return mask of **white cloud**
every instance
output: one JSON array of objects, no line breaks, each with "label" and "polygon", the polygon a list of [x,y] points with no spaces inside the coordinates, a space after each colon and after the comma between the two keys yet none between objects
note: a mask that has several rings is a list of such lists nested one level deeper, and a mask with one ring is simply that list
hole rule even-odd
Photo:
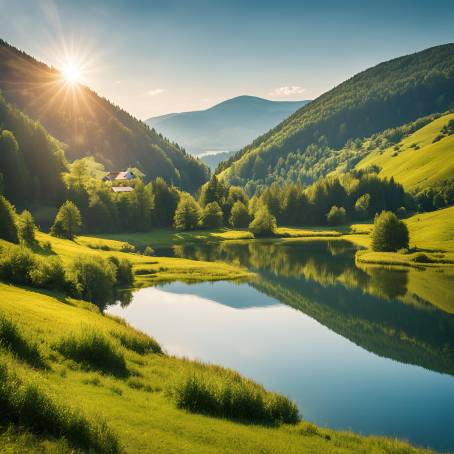
[{"label": "white cloud", "polygon": [[290,96],[294,95],[301,94],[306,91],[304,87],[298,86],[283,86],[281,87],[275,88],[270,94],[270,95],[275,96]]},{"label": "white cloud", "polygon": [[155,88],[157,89],[152,89],[147,92],[148,95],[151,96],[155,96],[160,94],[166,91],[165,89],[159,88]]}]

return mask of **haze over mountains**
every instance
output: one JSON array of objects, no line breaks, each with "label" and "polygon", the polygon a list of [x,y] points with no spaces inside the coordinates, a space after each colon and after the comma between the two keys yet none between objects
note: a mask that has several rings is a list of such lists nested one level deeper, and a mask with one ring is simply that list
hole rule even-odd
[{"label": "haze over mountains", "polygon": [[150,118],[144,122],[160,133],[183,146],[187,151],[195,155],[200,155],[215,151],[235,151],[240,149],[262,134],[275,126],[310,101],[274,101],[252,96],[239,96],[220,103],[206,110],[170,114]]}]

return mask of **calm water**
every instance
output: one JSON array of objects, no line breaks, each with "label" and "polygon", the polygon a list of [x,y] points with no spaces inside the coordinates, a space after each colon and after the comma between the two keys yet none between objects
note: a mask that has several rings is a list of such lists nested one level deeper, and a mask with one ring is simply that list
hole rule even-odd
[{"label": "calm water", "polygon": [[121,316],[140,329],[155,336],[169,353],[219,364],[235,369],[271,389],[285,394],[297,402],[304,418],[321,425],[341,429],[349,429],[366,434],[383,434],[408,439],[417,444],[454,452],[454,319],[451,300],[454,276],[445,272],[406,270],[360,269],[355,266],[353,249],[347,242],[299,243],[230,243],[201,247],[175,247],[171,252],[177,256],[208,260],[221,260],[246,266],[257,273],[257,277],[248,282],[239,283],[225,282],[194,284],[173,283],[137,291],[128,307],[114,306],[107,311]]}]

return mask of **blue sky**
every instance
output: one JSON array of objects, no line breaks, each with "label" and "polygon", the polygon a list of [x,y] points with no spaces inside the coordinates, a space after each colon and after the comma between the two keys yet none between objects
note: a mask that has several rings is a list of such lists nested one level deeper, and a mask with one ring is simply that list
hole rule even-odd
[{"label": "blue sky", "polygon": [[0,0],[0,37],[38,58],[57,67],[66,59],[73,60],[84,67],[84,81],[99,93],[115,102],[139,118],[147,118],[152,115],[205,108],[230,97],[245,94],[280,100],[313,99],[356,73],[385,60],[436,45],[454,41],[454,2],[437,0],[379,1],[323,1],[151,0],[146,1],[100,0]]}]

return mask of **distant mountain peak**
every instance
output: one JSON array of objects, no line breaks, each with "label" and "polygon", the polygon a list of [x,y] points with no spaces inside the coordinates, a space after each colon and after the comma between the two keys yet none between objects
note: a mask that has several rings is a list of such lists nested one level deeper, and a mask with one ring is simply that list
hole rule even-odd
[{"label": "distant mountain peak", "polygon": [[144,122],[165,136],[183,145],[189,152],[198,155],[214,150],[238,150],[256,137],[272,128],[310,101],[274,101],[250,95],[240,95],[221,102],[209,108],[202,110],[178,113],[173,113],[150,118]]}]

